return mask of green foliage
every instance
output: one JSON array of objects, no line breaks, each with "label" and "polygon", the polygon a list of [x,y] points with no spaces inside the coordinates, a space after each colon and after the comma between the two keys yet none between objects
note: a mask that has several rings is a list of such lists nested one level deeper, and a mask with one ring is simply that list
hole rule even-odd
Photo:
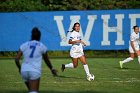
[{"label": "green foliage", "polygon": [[41,11],[64,10],[99,10],[103,9],[101,10],[110,9],[139,9],[140,7],[140,1],[138,0],[0,0],[0,11],[3,12],[12,12],[35,11]]},{"label": "green foliage", "polygon": [[[100,58],[115,57],[115,58],[118,57],[116,58],[123,57],[128,57],[129,55],[129,54],[128,50],[86,50],[85,52],[84,50],[86,57],[87,57],[91,58],[89,57],[96,58]],[[54,58],[59,58],[57,57],[62,58],[66,58],[70,57],[69,51],[48,51],[48,53],[49,57]],[[18,52],[14,52],[9,51],[5,52],[0,52],[0,58],[15,58],[15,57],[17,53]]]},{"label": "green foliage", "polygon": [[2,2],[0,5],[0,11],[5,12],[5,11],[8,12],[13,12],[28,11],[38,11],[45,10],[45,9],[44,5],[39,1],[41,0],[7,0],[6,2]]}]

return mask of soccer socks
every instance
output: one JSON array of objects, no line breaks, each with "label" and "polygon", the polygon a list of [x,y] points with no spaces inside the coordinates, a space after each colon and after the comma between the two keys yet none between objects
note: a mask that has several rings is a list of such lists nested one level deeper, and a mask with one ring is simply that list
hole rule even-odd
[{"label": "soccer socks", "polygon": [[74,68],[73,63],[68,63],[70,64],[65,64],[65,68]]},{"label": "soccer socks", "polygon": [[36,91],[31,91],[28,93],[39,93]]},{"label": "soccer socks", "polygon": [[126,59],[122,61],[122,63],[126,63],[132,61],[134,59],[130,57],[128,58],[126,58]]},{"label": "soccer socks", "polygon": [[138,61],[140,65],[140,56],[138,56]]},{"label": "soccer socks", "polygon": [[[87,64],[85,65],[83,65],[86,75],[89,76],[90,74],[89,69]],[[73,63],[68,63],[70,64],[65,64],[65,68],[74,68],[74,67]]]},{"label": "soccer socks", "polygon": [[87,64],[85,65],[83,65],[85,71],[88,77],[89,74],[90,75],[89,69]]}]

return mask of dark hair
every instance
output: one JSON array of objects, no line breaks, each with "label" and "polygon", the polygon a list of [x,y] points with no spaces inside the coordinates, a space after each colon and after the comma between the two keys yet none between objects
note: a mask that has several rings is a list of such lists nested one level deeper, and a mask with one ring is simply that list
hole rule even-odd
[{"label": "dark hair", "polygon": [[135,25],[137,26],[133,26],[133,29],[137,28],[139,26]]},{"label": "dark hair", "polygon": [[75,23],[74,24],[72,28],[72,32],[73,31],[75,30],[75,26],[78,24],[79,25],[81,24],[77,22]]},{"label": "dark hair", "polygon": [[40,30],[36,27],[35,26],[32,30],[31,40],[35,40],[40,41],[41,34]]}]

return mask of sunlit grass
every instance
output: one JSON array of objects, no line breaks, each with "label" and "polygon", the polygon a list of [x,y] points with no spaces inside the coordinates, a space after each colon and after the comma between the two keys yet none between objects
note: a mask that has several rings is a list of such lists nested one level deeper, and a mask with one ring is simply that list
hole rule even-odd
[{"label": "sunlit grass", "polygon": [[[67,69],[63,72],[62,73],[60,69],[62,63],[67,63],[71,62],[71,58],[51,58],[52,63],[54,66],[54,68],[58,69],[59,73],[58,72],[59,76],[57,77],[53,77],[50,72],[46,65],[45,65],[43,61],[42,74],[40,85],[40,93],[89,93],[140,93],[140,66],[137,61],[137,59],[129,63],[125,64],[124,65],[124,69],[120,69],[118,61],[123,59],[118,58],[87,58],[87,60],[89,67],[91,73],[95,75],[95,80],[90,82],[86,80],[86,76],[83,67],[79,60],[79,66],[75,69]],[[27,93],[27,89],[22,80],[20,76],[16,67],[13,59],[1,59],[0,62],[0,93]]]}]

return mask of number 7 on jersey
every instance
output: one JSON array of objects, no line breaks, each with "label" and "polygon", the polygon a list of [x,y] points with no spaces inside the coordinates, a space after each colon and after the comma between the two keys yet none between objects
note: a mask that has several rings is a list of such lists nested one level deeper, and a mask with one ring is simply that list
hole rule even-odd
[{"label": "number 7 on jersey", "polygon": [[36,48],[36,46],[30,46],[30,50],[31,48],[32,50],[29,57],[32,58],[33,58],[34,53]]}]

